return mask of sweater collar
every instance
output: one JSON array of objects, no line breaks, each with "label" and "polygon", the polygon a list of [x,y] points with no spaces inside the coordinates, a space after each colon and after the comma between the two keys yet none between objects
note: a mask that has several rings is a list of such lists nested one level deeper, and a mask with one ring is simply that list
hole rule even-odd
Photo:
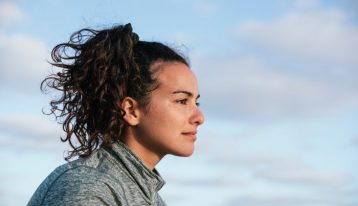
[{"label": "sweater collar", "polygon": [[150,169],[123,143],[119,141],[113,145],[113,150],[116,155],[120,160],[126,168],[129,173],[131,178],[138,184],[140,188],[149,199],[152,199],[157,192],[162,188],[165,182],[162,178],[159,173],[156,169],[152,170]]}]

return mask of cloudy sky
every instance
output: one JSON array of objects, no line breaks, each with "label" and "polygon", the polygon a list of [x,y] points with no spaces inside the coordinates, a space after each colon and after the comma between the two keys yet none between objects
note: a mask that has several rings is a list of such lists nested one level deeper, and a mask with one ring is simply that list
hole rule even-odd
[{"label": "cloudy sky", "polygon": [[42,115],[41,110],[47,108],[51,95],[40,94],[39,85],[41,81],[53,68],[48,65],[50,51],[54,45],[66,41],[73,32],[84,27],[101,28],[130,22],[141,39],[160,41],[179,49],[190,58],[191,66],[198,78],[202,97],[201,106],[206,118],[205,124],[201,127],[194,155],[189,158],[166,156],[157,167],[167,183],[160,192],[169,205],[178,206],[186,205],[229,206],[358,206],[358,2],[353,0],[275,0],[263,1],[226,0],[200,0],[190,1],[180,0],[126,1],[110,0],[94,1],[36,0],[0,0],[0,156],[2,163],[0,174],[0,205],[25,205],[41,181],[57,166],[64,163],[64,151],[69,148],[60,142],[61,128],[52,117]]}]

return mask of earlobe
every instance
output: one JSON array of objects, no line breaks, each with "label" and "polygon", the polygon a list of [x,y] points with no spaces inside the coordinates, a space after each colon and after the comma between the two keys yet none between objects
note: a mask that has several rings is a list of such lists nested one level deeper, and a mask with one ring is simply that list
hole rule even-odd
[{"label": "earlobe", "polygon": [[140,114],[139,107],[137,101],[130,97],[125,97],[122,102],[121,107],[125,112],[125,114],[123,117],[124,120],[131,126],[136,126],[139,122],[139,112]]}]

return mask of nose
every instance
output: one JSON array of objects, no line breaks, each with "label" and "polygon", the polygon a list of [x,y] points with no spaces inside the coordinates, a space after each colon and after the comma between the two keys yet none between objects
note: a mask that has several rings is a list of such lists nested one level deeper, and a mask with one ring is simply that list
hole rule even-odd
[{"label": "nose", "polygon": [[199,108],[197,107],[196,107],[192,116],[190,120],[191,125],[192,124],[196,124],[198,126],[204,123],[204,119],[205,119],[203,114]]}]

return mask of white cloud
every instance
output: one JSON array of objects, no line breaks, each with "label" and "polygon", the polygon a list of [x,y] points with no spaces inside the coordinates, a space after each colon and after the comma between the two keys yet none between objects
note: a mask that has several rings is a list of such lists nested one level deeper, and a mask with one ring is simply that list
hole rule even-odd
[{"label": "white cloud", "polygon": [[[246,138],[240,137],[239,132],[228,137],[221,137],[221,132],[213,128],[205,131],[205,134],[200,133],[201,138],[197,146],[198,155],[204,155],[211,158],[210,164],[215,165],[215,168],[222,168],[221,173],[234,173],[240,170],[240,173],[235,175],[235,178],[231,178],[230,174],[225,176],[231,179],[239,178],[241,182],[265,182],[268,184],[278,184],[288,186],[293,186],[293,185],[305,187],[309,190],[313,186],[337,191],[352,184],[353,179],[351,179],[352,172],[348,171],[344,172],[332,167],[329,170],[326,166],[324,169],[320,168],[318,162],[313,163],[306,159],[312,155],[316,155],[312,151],[306,154],[301,152],[297,153],[294,148],[287,150],[282,140],[282,146],[271,146],[259,147],[260,144],[276,143],[271,137],[259,138]],[[267,127],[262,133],[268,133],[271,127]],[[242,126],[236,130],[243,131],[246,129]],[[336,164],[335,161],[330,161],[332,165]],[[245,171],[249,174],[245,176]]]},{"label": "white cloud", "polygon": [[352,76],[332,78],[330,74],[322,72],[321,76],[300,74],[300,71],[288,70],[277,68],[269,63],[256,58],[248,57],[244,57],[234,60],[221,59],[214,62],[209,60],[203,61],[201,67],[207,69],[198,72],[201,78],[199,81],[201,87],[203,107],[209,112],[221,115],[230,116],[234,118],[263,118],[268,117],[272,120],[276,118],[283,118],[312,116],[324,114],[331,114],[336,112],[349,111],[358,105],[358,92],[354,81],[348,81]]},{"label": "white cloud", "polygon": [[[240,138],[226,138],[212,132],[206,131],[210,134],[201,134],[202,138],[200,142],[196,156],[198,157],[202,156],[205,161],[197,161],[194,167],[188,162],[184,165],[190,168],[190,175],[186,176],[182,174],[182,178],[178,178],[175,172],[181,169],[180,164],[174,168],[168,179],[170,184],[185,185],[185,190],[204,190],[204,197],[210,194],[210,191],[215,191],[215,196],[224,200],[229,200],[226,204],[231,205],[243,204],[246,205],[275,205],[329,205],[333,206],[338,205],[348,205],[357,198],[353,192],[355,179],[343,172],[332,169],[319,169],[314,165],[310,165],[298,156],[288,152],[283,152],[279,148],[276,152],[260,150],[260,153]],[[193,194],[197,197],[200,194]],[[330,164],[335,164],[333,160]],[[188,194],[188,199],[192,196]],[[227,205],[223,203],[219,205]]]},{"label": "white cloud", "polygon": [[26,92],[30,89],[34,89],[38,90],[41,81],[48,73],[49,66],[46,61],[47,61],[48,52],[44,43],[40,41],[21,34],[8,35],[0,32],[0,60],[1,64],[0,69],[0,90],[22,90]]},{"label": "white cloud", "polygon": [[16,136],[18,136],[22,139],[26,134],[26,136],[30,136],[34,138],[45,138],[57,132],[58,132],[58,128],[55,123],[48,120],[44,117],[33,115],[21,115],[11,114],[13,115],[4,116],[0,117],[1,132],[2,131],[7,131],[7,130],[13,133],[20,134]]},{"label": "white cloud", "polygon": [[8,25],[10,24],[24,19],[25,16],[21,10],[11,3],[7,1],[0,1],[0,26]]},{"label": "white cloud", "polygon": [[248,195],[243,195],[239,197],[235,197],[228,201],[224,206],[235,206],[239,205],[252,206],[259,206],[263,205],[268,206],[352,206],[355,204],[349,199],[343,199],[342,197],[332,196],[321,197],[319,196],[312,197],[293,195],[288,196],[280,194],[273,196],[267,194],[266,192],[262,194]]},{"label": "white cloud", "polygon": [[204,68],[198,71],[199,81],[201,87],[203,108],[208,112],[226,117],[239,118],[267,118],[271,120],[283,118],[310,117],[320,115],[328,115],[345,112],[349,112],[358,108],[358,59],[356,54],[358,50],[358,26],[349,22],[349,17],[340,10],[326,9],[321,8],[317,2],[313,5],[306,4],[302,1],[299,9],[295,9],[273,21],[251,21],[242,23],[236,30],[236,43],[242,52],[229,57],[208,56],[196,59],[199,68]]},{"label": "white cloud", "polygon": [[10,149],[8,148],[12,148],[17,151],[27,152],[30,151],[40,151],[61,152],[65,149],[64,144],[66,143],[61,143],[60,139],[60,135],[64,133],[61,132],[61,125],[59,125],[54,122],[52,122],[44,117],[33,115],[19,115],[13,114],[11,115],[5,115],[0,118],[0,147]]},{"label": "white cloud", "polygon": [[[49,56],[49,52],[44,43],[36,39],[21,33],[17,33],[9,32],[5,29],[0,29],[0,60],[1,64],[0,69],[0,90],[5,91],[10,93],[16,91],[22,91],[22,93],[27,93],[30,91],[39,91],[39,85],[42,79],[48,74],[46,69],[50,67],[46,62]],[[14,25],[14,23],[24,19],[25,15],[20,9],[11,2],[7,1],[0,1],[0,26]]]},{"label": "white cloud", "polygon": [[346,64],[351,63],[357,64],[358,62],[356,55],[358,48],[358,27],[349,23],[349,17],[344,13],[338,10],[325,10],[318,8],[317,9],[299,10],[292,11],[281,17],[275,21],[265,22],[252,21],[244,23],[237,28],[236,33],[238,39],[268,50],[270,52],[276,52],[280,54],[286,54],[297,55],[303,59],[316,60],[327,62],[342,63]]},{"label": "white cloud", "polygon": [[316,171],[308,167],[301,167],[299,166],[295,168],[290,167],[285,166],[281,168],[270,168],[259,172],[255,174],[258,178],[262,178],[273,181],[277,183],[278,182],[285,183],[289,185],[296,184],[318,186],[336,188],[340,188],[345,185],[349,179],[348,177],[340,174],[330,173],[326,171]]}]

